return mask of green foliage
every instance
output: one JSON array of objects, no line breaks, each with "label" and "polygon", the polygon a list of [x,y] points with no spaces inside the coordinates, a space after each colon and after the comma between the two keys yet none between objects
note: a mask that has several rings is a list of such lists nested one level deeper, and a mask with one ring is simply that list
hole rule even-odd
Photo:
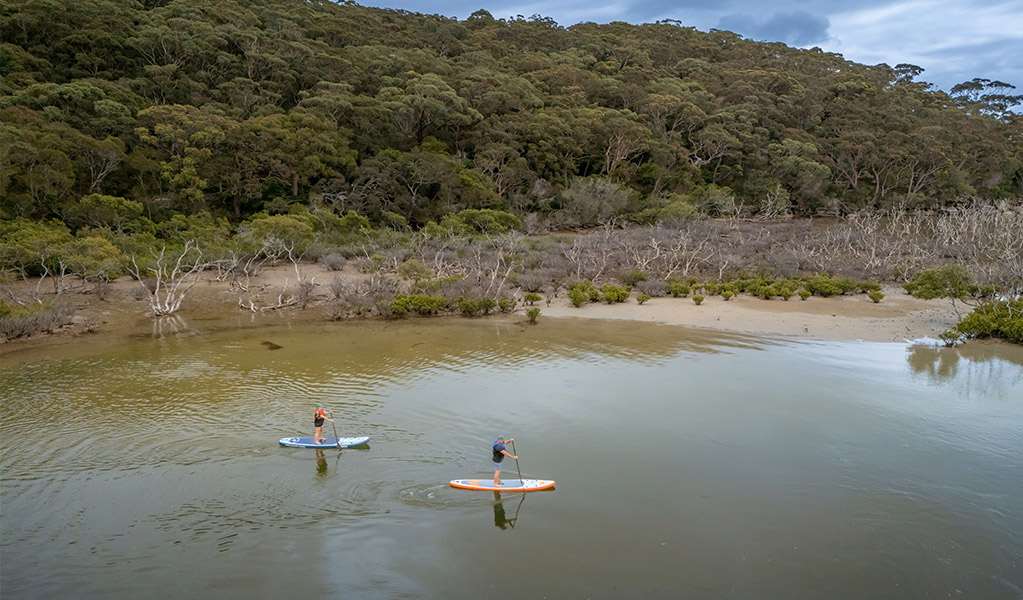
[{"label": "green foliage", "polygon": [[512,298],[501,298],[497,300],[497,307],[502,313],[506,313],[510,312],[514,309],[516,305],[516,301]]},{"label": "green foliage", "polygon": [[414,313],[423,316],[428,316],[435,315],[447,309],[449,305],[449,301],[446,297],[422,294],[412,294],[408,295],[396,295],[390,303],[390,309],[395,315],[402,316],[410,313]]},{"label": "green foliage", "polygon": [[410,259],[399,265],[397,270],[399,275],[407,280],[416,281],[429,278],[432,274],[429,268],[424,265],[419,261],[415,259]]},{"label": "green foliage", "polygon": [[868,297],[871,301],[875,303],[879,303],[885,296],[883,293],[878,290],[871,290],[867,292]]},{"label": "green foliage", "polygon": [[590,296],[589,291],[581,288],[573,287],[568,290],[568,295],[569,299],[573,305],[578,308],[590,300]]},{"label": "green foliage", "polygon": [[854,291],[858,289],[858,284],[850,279],[838,277],[832,277],[825,274],[818,274],[804,279],[803,283],[807,291],[816,296],[828,297],[836,295],[842,295]]},{"label": "green foliage", "polygon": [[512,214],[503,211],[488,209],[465,209],[453,215],[446,215],[442,218],[440,226],[458,233],[465,234],[481,233],[486,234],[498,234],[505,233],[510,229],[523,227],[522,220]]},{"label": "green foliage", "polygon": [[532,306],[538,301],[542,300],[542,296],[534,292],[528,292],[524,295],[523,300],[528,305]]},{"label": "green foliage", "polygon": [[1023,344],[1023,299],[987,302],[978,306],[958,324],[955,329],[964,336],[972,338],[982,338],[993,337],[1017,344]]},{"label": "green foliage", "polygon": [[643,293],[641,293],[636,296],[637,303],[641,305],[651,299],[650,295]]},{"label": "green foliage", "polygon": [[942,298],[946,297],[960,299],[964,298],[975,289],[971,277],[966,268],[961,265],[954,264],[938,268],[925,270],[919,273],[908,283],[904,286],[907,292],[918,298],[925,299]]},{"label": "green foliage", "polygon": [[727,301],[731,299],[734,295],[734,294],[735,293],[730,290],[726,290],[721,293],[723,300]]},{"label": "green foliage", "polygon": [[696,305],[700,305],[703,301],[704,297],[700,295],[694,295],[692,299]]},{"label": "green foliage", "polygon": [[533,307],[526,309],[525,314],[529,323],[535,324],[537,319],[541,312],[540,308]]},{"label": "green foliage", "polygon": [[597,302],[601,300],[601,293],[600,289],[596,288],[592,282],[588,280],[583,280],[570,285],[568,291],[569,298],[576,307],[580,306],[586,302]]},{"label": "green foliage", "polygon": [[619,286],[611,284],[607,284],[600,288],[600,298],[608,304],[625,302],[629,297],[631,293],[631,288]]},{"label": "green foliage", "polygon": [[677,280],[669,280],[668,285],[668,293],[674,297],[686,297],[691,291],[689,286]]},{"label": "green foliage", "polygon": [[812,295],[811,292],[805,289],[801,289],[796,293],[799,295],[800,299],[804,301],[806,300]]}]

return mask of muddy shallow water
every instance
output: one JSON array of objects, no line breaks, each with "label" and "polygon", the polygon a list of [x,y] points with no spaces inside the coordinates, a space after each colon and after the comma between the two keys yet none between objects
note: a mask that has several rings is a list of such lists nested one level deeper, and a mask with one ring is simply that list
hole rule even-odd
[{"label": "muddy shallow water", "polygon": [[[972,344],[956,350],[909,344],[803,342],[628,322],[552,318],[530,327],[511,317],[487,320],[450,319],[393,323],[239,323],[235,321],[169,322],[137,334],[83,338],[65,344],[6,350],[0,370],[2,450],[0,561],[4,597],[250,597],[330,595],[363,598],[469,598],[514,592],[515,597],[596,598],[1023,597],[1023,349],[1001,344]],[[520,464],[506,460],[505,475],[557,479],[555,491],[499,495],[452,489],[449,479],[492,475],[489,446],[498,435],[514,436]],[[281,448],[279,437],[311,434],[311,413],[319,401],[334,411],[341,435],[369,435],[370,447],[339,452]]]}]

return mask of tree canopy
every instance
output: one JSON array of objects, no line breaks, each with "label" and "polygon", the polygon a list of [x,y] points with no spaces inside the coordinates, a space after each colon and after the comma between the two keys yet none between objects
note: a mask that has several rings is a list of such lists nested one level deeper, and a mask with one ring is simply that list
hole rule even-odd
[{"label": "tree canopy", "polygon": [[310,202],[363,215],[378,224],[403,219],[414,228],[463,210],[537,213],[565,226],[590,226],[597,220],[701,211],[766,210],[804,214],[897,206],[935,208],[965,198],[1019,198],[1023,193],[1023,118],[1011,111],[1021,100],[1010,84],[978,78],[955,86],[947,95],[918,80],[923,70],[913,65],[859,65],[835,54],[751,41],[726,31],[702,32],[674,23],[561,26],[545,17],[498,19],[482,10],[463,20],[341,3],[288,0],[159,0],[138,2],[11,0],[0,5],[4,37],[0,49],[0,217],[138,233],[180,215],[208,214],[240,222],[260,213],[285,213]]}]

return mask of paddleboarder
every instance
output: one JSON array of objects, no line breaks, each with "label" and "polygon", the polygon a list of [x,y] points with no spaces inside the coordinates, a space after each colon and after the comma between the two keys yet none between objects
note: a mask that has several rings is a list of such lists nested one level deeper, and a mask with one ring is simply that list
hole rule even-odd
[{"label": "paddleboarder", "polygon": [[513,441],[513,438],[506,439],[498,438],[493,445],[493,461],[495,469],[494,478],[494,485],[498,486],[503,484],[503,481],[498,478],[501,470],[501,464],[505,456],[515,459],[519,458],[515,455],[509,454],[505,448],[505,444]]},{"label": "paddleboarder", "polygon": [[319,404],[314,412],[314,424],[315,428],[314,439],[315,444],[320,444],[324,441],[322,438],[322,427],[325,420],[334,421],[332,418],[327,417],[328,413],[332,415],[332,411],[325,411],[321,405]]}]

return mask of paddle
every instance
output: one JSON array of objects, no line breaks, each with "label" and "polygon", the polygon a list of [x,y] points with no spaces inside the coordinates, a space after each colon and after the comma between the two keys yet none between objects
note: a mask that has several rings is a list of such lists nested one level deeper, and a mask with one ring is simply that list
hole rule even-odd
[{"label": "paddle", "polygon": [[517,452],[515,448],[514,440],[512,439],[511,441],[513,449],[513,453],[515,456],[516,465],[519,477],[520,483],[521,486],[522,484],[522,479],[521,472],[519,466],[519,462],[517,456]]},{"label": "paddle", "polygon": [[[337,433],[336,428],[335,421],[334,423],[333,418],[331,421],[333,430],[335,434],[335,438],[337,438],[337,447],[339,451],[342,449],[341,442],[341,440]],[[328,412],[332,418],[332,411],[328,411]]]}]

